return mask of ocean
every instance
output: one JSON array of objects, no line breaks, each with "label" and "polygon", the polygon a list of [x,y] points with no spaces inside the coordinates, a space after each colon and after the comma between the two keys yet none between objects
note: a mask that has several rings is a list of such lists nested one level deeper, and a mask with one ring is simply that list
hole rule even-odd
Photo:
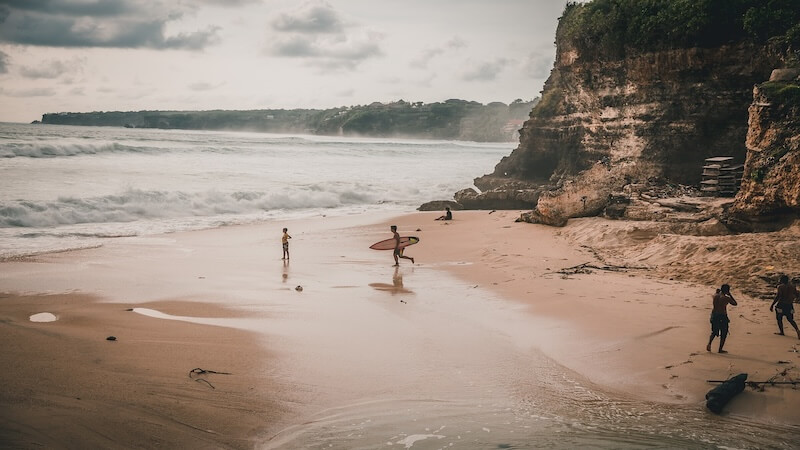
[{"label": "ocean", "polygon": [[99,246],[109,238],[165,233],[319,215],[343,215],[367,212],[410,212],[426,201],[451,199],[455,191],[472,186],[472,179],[491,171],[500,158],[510,153],[515,144],[421,140],[330,137],[237,132],[137,129],[0,123],[0,260],[39,253]]}]

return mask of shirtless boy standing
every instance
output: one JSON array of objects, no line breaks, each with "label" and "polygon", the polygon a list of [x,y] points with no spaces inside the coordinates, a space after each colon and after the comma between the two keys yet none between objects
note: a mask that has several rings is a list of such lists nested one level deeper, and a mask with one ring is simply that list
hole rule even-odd
[{"label": "shirtless boy standing", "polygon": [[287,228],[283,228],[283,233],[281,241],[282,241],[283,255],[283,260],[288,260],[289,258],[289,244],[288,240],[292,238],[291,237],[288,233],[288,229]]}]

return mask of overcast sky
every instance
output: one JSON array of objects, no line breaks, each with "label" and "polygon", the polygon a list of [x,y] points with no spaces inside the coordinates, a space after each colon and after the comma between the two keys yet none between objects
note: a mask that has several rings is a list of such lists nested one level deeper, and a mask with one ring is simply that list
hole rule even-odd
[{"label": "overcast sky", "polygon": [[455,98],[482,102],[528,100],[538,96],[553,64],[555,26],[567,0],[34,0],[0,0],[0,121],[29,122],[48,112],[93,111],[307,108],[324,108],[400,100],[431,102]]}]

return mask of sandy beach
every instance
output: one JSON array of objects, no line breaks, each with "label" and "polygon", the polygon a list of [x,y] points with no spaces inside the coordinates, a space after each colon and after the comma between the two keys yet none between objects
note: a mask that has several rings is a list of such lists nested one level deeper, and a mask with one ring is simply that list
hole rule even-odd
[{"label": "sandy beach", "polygon": [[[15,448],[49,447],[292,448],[329,444],[335,448],[352,448],[355,436],[375,436],[375,443],[438,449],[451,441],[465,448],[484,448],[466,433],[484,430],[519,437],[520,444],[590,445],[599,435],[589,427],[575,431],[568,423],[575,408],[579,419],[593,424],[599,415],[642,413],[642,417],[663,421],[660,410],[682,414],[698,424],[673,438],[646,437],[646,426],[629,429],[632,445],[682,446],[690,436],[707,431],[706,420],[720,430],[739,428],[753,440],[740,442],[743,447],[756,446],[768,427],[778,435],[772,443],[795,442],[800,435],[799,393],[790,386],[767,386],[763,393],[749,388],[730,403],[721,418],[704,411],[703,396],[713,385],[705,381],[747,372],[751,381],[799,379],[800,343],[792,330],[780,337],[767,301],[742,294],[736,280],[729,280],[740,306],[730,308],[731,328],[725,355],[706,352],[711,297],[720,277],[710,277],[709,259],[683,258],[685,264],[671,271],[651,255],[673,253],[677,238],[657,233],[648,240],[647,261],[607,249],[603,243],[640,236],[629,224],[593,218],[575,220],[563,229],[514,222],[518,211],[458,211],[453,222],[434,221],[440,213],[307,219],[148,237],[116,239],[99,248],[36,256],[0,263],[0,335],[5,343],[0,352],[8,368],[0,377],[0,442]],[[417,260],[392,267],[391,252],[370,251],[369,244],[390,237],[389,224],[397,224],[402,235],[417,235],[422,241],[406,251]],[[558,272],[585,263],[602,266],[609,263],[604,256],[617,256],[636,269]],[[289,227],[291,261],[280,261],[280,229]],[[731,236],[691,237],[704,247],[724,246]],[[563,430],[574,432],[573,440],[548,441],[545,435]],[[28,316],[46,311],[55,315],[56,322],[31,322]],[[792,242],[794,229],[763,238]],[[465,419],[480,408],[483,414],[467,427]],[[532,423],[518,425],[521,409]],[[414,420],[399,416],[400,411],[414,411]],[[719,435],[709,435],[708,442],[724,444]],[[740,245],[739,259],[753,257]],[[506,417],[489,426],[489,416]],[[800,267],[784,259],[787,271]],[[190,373],[194,369],[228,373]],[[678,278],[675,270],[695,273]]]}]

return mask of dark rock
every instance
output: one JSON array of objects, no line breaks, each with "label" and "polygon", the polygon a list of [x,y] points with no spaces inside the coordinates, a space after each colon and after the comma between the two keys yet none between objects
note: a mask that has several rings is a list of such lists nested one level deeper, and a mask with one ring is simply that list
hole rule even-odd
[{"label": "dark rock", "polygon": [[461,210],[465,208],[459,203],[454,201],[448,200],[435,200],[423,204],[416,209],[419,211],[443,211],[447,206],[452,210]]},{"label": "dark rock", "polygon": [[605,208],[604,212],[604,216],[611,219],[618,219],[622,218],[625,214],[628,205],[622,204],[610,204]]},{"label": "dark rock", "polygon": [[495,209],[506,210],[530,209],[536,206],[540,194],[540,190],[526,189],[519,190],[499,188],[479,193],[473,189],[465,189],[460,191],[455,194],[456,201],[468,210],[491,210]]},{"label": "dark rock", "polygon": [[108,336],[106,339],[106,340],[111,341],[115,341],[118,339],[114,336]]}]

